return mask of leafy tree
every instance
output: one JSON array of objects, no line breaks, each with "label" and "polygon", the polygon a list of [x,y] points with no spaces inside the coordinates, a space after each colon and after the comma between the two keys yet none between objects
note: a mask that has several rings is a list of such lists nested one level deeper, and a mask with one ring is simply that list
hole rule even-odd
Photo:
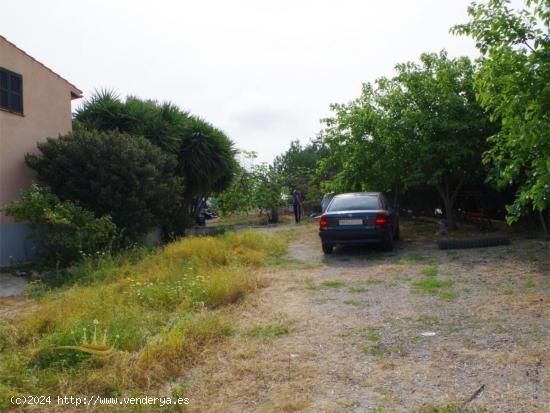
[{"label": "leafy tree", "polygon": [[168,102],[160,104],[152,100],[142,100],[136,97],[129,96],[123,102],[115,92],[107,90],[102,90],[95,93],[88,99],[83,101],[82,106],[76,110],[74,117],[75,122],[88,128],[103,131],[116,130],[137,136],[143,136],[157,146],[168,152],[176,153],[179,147],[179,142],[186,122],[190,120],[191,116],[174,105]]},{"label": "leafy tree", "polygon": [[180,146],[177,154],[178,160],[177,170],[179,175],[185,177],[187,186],[183,194],[192,214],[196,212],[192,207],[194,198],[208,197],[212,192],[220,192],[229,187],[238,164],[234,157],[236,153],[231,142],[223,132],[204,121],[197,118],[190,118],[186,125],[180,138]]},{"label": "leafy tree", "polygon": [[135,97],[129,97],[124,101],[111,91],[100,91],[87,100],[75,114],[75,122],[90,128],[104,131],[117,130],[136,136],[142,136],[168,153],[176,155],[178,163],[175,173],[185,180],[186,185],[180,189],[184,200],[181,214],[195,214],[194,199],[206,196],[215,191],[221,191],[229,186],[237,165],[232,141],[221,131],[207,122],[180,109],[171,103],[160,103],[150,100],[142,100]]},{"label": "leafy tree", "polygon": [[492,178],[500,188],[514,185],[518,187],[515,200],[507,209],[509,222],[513,222],[530,209],[541,213],[550,206],[550,3],[546,0],[528,0],[524,9],[518,11],[511,9],[507,0],[491,0],[484,3],[472,3],[468,10],[471,22],[453,27],[452,32],[470,36],[476,40],[476,44],[482,54],[479,71],[475,77],[476,92],[481,105],[490,112],[492,119],[500,123],[501,129],[489,139],[492,146],[483,159],[492,169]]},{"label": "leafy tree", "polygon": [[259,210],[261,214],[266,214],[269,221],[273,223],[278,222],[279,218],[278,212],[280,207],[286,204],[287,198],[288,187],[284,185],[282,177],[274,167],[265,163],[255,164],[256,154],[253,152],[242,152],[243,156],[242,162],[230,187],[217,195],[220,210],[224,215],[236,212],[248,212],[252,210]]},{"label": "leafy tree", "polygon": [[318,172],[318,163],[330,154],[328,148],[323,141],[323,135],[320,134],[313,140],[302,146],[298,140],[292,141],[288,150],[275,158],[273,166],[287,187],[291,188],[296,187],[300,189],[304,199],[304,208],[308,211],[320,210],[320,204],[323,194],[320,183],[321,178]]},{"label": "leafy tree", "polygon": [[458,193],[472,172],[480,168],[480,156],[486,146],[486,138],[495,130],[475,99],[473,80],[474,67],[468,58],[449,59],[444,51],[439,54],[422,54],[419,64],[412,62],[396,65],[397,75],[390,79],[384,78],[378,80],[375,85],[365,85],[361,97],[347,105],[333,105],[337,116],[327,121],[327,143],[337,160],[340,171],[334,180],[337,187],[353,190],[386,190],[400,188],[408,190],[418,185],[429,184],[436,188],[443,202],[449,227],[455,228],[454,205]]},{"label": "leafy tree", "polygon": [[57,139],[48,138],[47,142],[38,143],[39,155],[26,155],[26,161],[30,167],[36,171],[39,180],[46,182],[61,200],[72,200],[99,215],[110,215],[114,223],[128,238],[133,240],[152,229],[169,222],[181,204],[181,189],[184,185],[182,179],[174,175],[177,163],[173,155],[167,154],[142,137],[135,137],[119,132],[106,132],[90,131],[79,127],[72,132]]},{"label": "leafy tree", "polygon": [[378,80],[376,86],[364,83],[361,96],[357,99],[348,104],[334,104],[330,106],[336,116],[325,119],[327,136],[325,142],[329,147],[331,155],[321,160],[320,169],[332,178],[322,186],[330,192],[361,191],[373,190],[386,191],[396,190],[406,182],[413,181],[411,185],[416,182],[411,175],[406,175],[402,173],[407,160],[407,140],[397,128],[392,128],[393,124],[390,120],[391,110],[385,111],[382,105],[381,97],[385,90],[390,88],[389,80],[383,78]]},{"label": "leafy tree", "polygon": [[259,182],[256,178],[254,171],[255,167],[253,163],[257,156],[255,152],[240,151],[242,160],[236,169],[233,180],[229,188],[216,195],[218,202],[218,208],[222,215],[227,215],[233,213],[246,213],[259,208],[256,196]]},{"label": "leafy tree", "polygon": [[109,249],[114,241],[116,228],[108,215],[104,215],[98,218],[90,211],[84,209],[72,201],[62,201],[47,188],[33,184],[29,190],[23,192],[20,200],[14,201],[0,210],[4,213],[13,217],[18,221],[30,222],[30,236],[40,248],[42,260],[47,264],[68,265],[82,258],[83,254],[96,254]]},{"label": "leafy tree", "polygon": [[269,222],[275,223],[279,222],[279,209],[288,202],[288,194],[290,190],[284,183],[274,167],[264,163],[254,167],[252,174],[258,183],[256,190],[255,197],[256,203],[262,212],[265,212],[268,217]]}]

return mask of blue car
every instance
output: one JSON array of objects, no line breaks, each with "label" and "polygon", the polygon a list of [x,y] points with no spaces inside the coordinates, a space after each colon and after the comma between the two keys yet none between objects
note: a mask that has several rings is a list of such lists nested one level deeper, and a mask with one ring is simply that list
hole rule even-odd
[{"label": "blue car", "polygon": [[375,243],[382,244],[386,250],[393,250],[394,240],[399,239],[399,219],[397,211],[391,207],[385,195],[379,192],[363,192],[359,193],[348,193],[336,195],[331,201],[326,210],[320,218],[319,235],[321,239],[323,252],[327,254],[332,253],[334,245],[363,245]]}]

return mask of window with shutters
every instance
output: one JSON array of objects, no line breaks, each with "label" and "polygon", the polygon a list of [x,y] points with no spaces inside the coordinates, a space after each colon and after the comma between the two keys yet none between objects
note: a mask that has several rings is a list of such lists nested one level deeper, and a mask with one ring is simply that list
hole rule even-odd
[{"label": "window with shutters", "polygon": [[22,76],[1,67],[0,68],[0,108],[15,113],[23,114],[23,93]]}]

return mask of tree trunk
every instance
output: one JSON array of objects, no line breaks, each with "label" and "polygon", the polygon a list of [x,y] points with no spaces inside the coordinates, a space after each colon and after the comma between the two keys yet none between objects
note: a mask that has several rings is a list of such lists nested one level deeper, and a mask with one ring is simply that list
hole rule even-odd
[{"label": "tree trunk", "polygon": [[[539,211],[538,213],[539,217],[543,230],[544,234],[548,236],[549,234],[549,228],[546,224],[543,213],[543,211]],[[550,208],[549,210],[549,218],[550,216]],[[550,224],[550,218],[549,220],[549,226]]]},{"label": "tree trunk", "polygon": [[399,207],[398,203],[399,197],[399,183],[396,183],[394,187],[393,201],[393,205],[392,206],[396,209],[400,208]]},{"label": "tree trunk", "polygon": [[278,223],[279,221],[279,213],[278,208],[273,208],[272,207],[271,212],[269,219],[269,222],[272,223]]},{"label": "tree trunk", "polygon": [[453,209],[454,205],[454,204],[453,200],[449,197],[447,196],[443,197],[443,198],[445,213],[445,217],[447,224],[447,228],[452,231],[456,230],[457,226],[455,217]]},{"label": "tree trunk", "polygon": [[441,184],[436,184],[435,186],[439,193],[444,203],[445,215],[447,225],[447,229],[453,231],[457,229],[457,224],[453,209],[458,193],[462,186],[467,175],[463,175],[457,185],[451,193],[449,186],[449,182],[447,177],[445,177],[444,182],[444,188]]}]

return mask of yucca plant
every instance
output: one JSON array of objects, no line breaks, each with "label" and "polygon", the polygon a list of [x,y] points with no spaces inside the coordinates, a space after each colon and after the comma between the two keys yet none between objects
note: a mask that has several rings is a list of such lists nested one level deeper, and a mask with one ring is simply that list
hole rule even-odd
[{"label": "yucca plant", "polygon": [[190,215],[196,214],[195,199],[205,197],[214,192],[220,192],[229,186],[237,167],[235,158],[236,152],[231,141],[226,134],[201,118],[191,115],[169,102],[160,103],[154,100],[143,100],[129,95],[123,102],[115,92],[107,90],[101,90],[95,92],[76,112],[74,117],[75,123],[90,129],[95,129],[104,131],[116,129],[134,136],[142,136],[164,151],[177,156],[178,164],[175,172],[186,183],[180,187],[184,202],[179,214],[175,215],[169,232],[178,232],[190,222],[181,216]]}]

